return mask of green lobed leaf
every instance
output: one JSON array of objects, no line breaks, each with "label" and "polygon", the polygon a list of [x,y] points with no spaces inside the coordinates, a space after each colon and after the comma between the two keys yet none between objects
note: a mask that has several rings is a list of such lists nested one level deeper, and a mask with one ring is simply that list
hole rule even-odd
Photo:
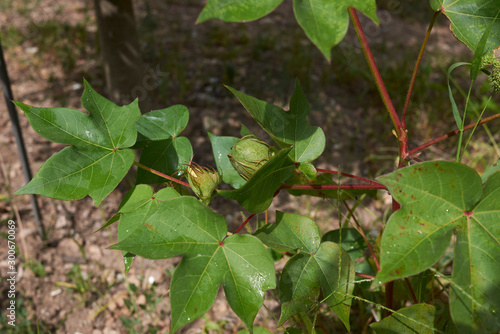
[{"label": "green lobed leaf", "polygon": [[[210,253],[211,248],[218,245],[219,241],[226,235],[227,228],[223,218],[206,207],[193,197],[185,196],[159,203],[159,208],[147,221],[136,228],[126,239],[111,247],[113,249],[121,249],[150,259],[162,259],[193,252],[200,253]],[[203,210],[199,205],[203,205]],[[186,234],[186,230],[191,231]]]},{"label": "green lobed leaf", "polygon": [[89,194],[94,200],[95,205],[99,205],[104,198],[115,188],[128,171],[134,160],[134,153],[130,150],[123,149],[131,146],[135,143],[137,134],[135,124],[140,115],[137,100],[128,105],[120,107],[98,94],[85,80],[85,87],[82,96],[82,105],[91,115],[87,115],[79,111],[65,108],[38,108],[15,102],[17,106],[24,111],[34,130],[46,139],[62,144],[73,145],[65,148],[48,159],[28,184],[16,191],[16,195],[25,194],[37,194],[48,197],[66,200],[79,199]]},{"label": "green lobed leaf", "polygon": [[336,243],[343,245],[342,246],[350,256],[353,261],[360,258],[364,257],[364,252],[366,248],[366,245],[362,236],[355,228],[344,228],[332,230],[324,234],[321,240],[322,242],[329,241]]},{"label": "green lobed leaf", "polygon": [[371,324],[370,327],[378,334],[388,334],[399,333],[403,334],[407,333],[430,334],[435,333],[434,323],[436,315],[436,309],[434,306],[426,304],[417,304],[399,310],[390,316],[376,323]]},{"label": "green lobed leaf", "polygon": [[276,8],[283,0],[209,0],[197,19],[198,24],[210,19],[217,19],[228,22],[244,22],[258,19],[268,14]]},{"label": "green lobed leaf", "polygon": [[208,134],[212,147],[213,153],[219,174],[222,175],[222,178],[225,183],[229,183],[233,188],[237,189],[244,185],[246,182],[237,172],[233,167],[227,155],[232,152],[231,151],[232,146],[240,139],[236,137],[217,136],[210,133]]},{"label": "green lobed leaf", "polygon": [[347,9],[349,7],[353,7],[363,12],[377,24],[379,23],[376,13],[376,4],[374,0],[338,0],[334,1],[322,0],[293,0],[294,11],[297,21],[311,41],[317,46],[329,62],[331,58],[330,52],[331,48],[341,42],[347,31],[349,20]]},{"label": "green lobed leaf", "polygon": [[180,105],[175,105],[164,109],[155,110],[142,115],[136,124],[138,133],[137,143],[140,145],[148,141],[157,141],[169,139],[173,137],[177,137],[187,125],[189,118],[189,113],[187,107]]},{"label": "green lobed leaf", "polygon": [[44,163],[35,176],[27,185],[15,192],[16,195],[25,194],[36,194],[57,199],[66,200],[79,199],[89,195],[93,198],[96,206],[114,189],[127,173],[134,160],[134,153],[130,150],[120,150],[115,152],[107,150],[94,148],[88,149],[74,146],[70,146],[53,155]]},{"label": "green lobed leaf", "polygon": [[[129,190],[123,199],[118,210],[120,214],[118,229],[117,234],[119,242],[125,239],[133,233],[136,228],[144,223],[158,208],[158,202],[175,198],[181,196],[172,188],[166,188],[159,190],[155,195],[151,186],[140,184]],[[127,252],[123,252],[125,269],[127,274],[135,254]]]},{"label": "green lobed leaf", "polygon": [[296,79],[296,86],[290,102],[290,109],[288,112],[276,106],[247,95],[240,92],[228,86],[226,86],[240,101],[245,108],[264,129],[282,148],[293,147],[289,154],[291,159],[297,162],[310,162],[320,156],[324,149],[325,145],[325,136],[321,128],[309,125],[306,118],[310,110],[309,105],[302,90],[300,83]]},{"label": "green lobed leaf", "polygon": [[457,225],[459,220],[465,220],[465,210],[471,210],[473,206],[480,198],[482,189],[480,179],[476,172],[464,165],[443,161],[437,162],[427,162],[404,168],[387,175],[379,177],[379,181],[386,186],[395,199],[402,207],[390,217],[384,232],[381,243],[381,270],[377,276],[378,280],[384,282],[397,278],[416,274],[426,269],[438,260],[448,245],[453,230]]},{"label": "green lobed leaf", "polygon": [[495,173],[488,178],[483,189],[481,179],[475,171],[466,166],[457,163],[440,161],[422,163],[396,171],[379,179],[389,190],[401,207],[390,218],[384,231],[381,242],[381,270],[375,279],[384,282],[418,273],[432,266],[445,251],[453,231],[457,234],[450,300],[450,307],[453,320],[460,333],[495,332],[500,330],[499,314],[500,310],[500,262],[497,255],[500,254],[500,228],[498,224],[500,217],[500,172]]},{"label": "green lobed leaf", "polygon": [[457,230],[457,237],[455,249],[455,258],[452,276],[453,282],[451,286],[450,303],[451,315],[459,333],[495,333],[500,331],[500,261],[499,257],[500,251],[500,173],[498,172],[488,178],[484,186],[482,197],[480,202],[466,218]]},{"label": "green lobed leaf", "polygon": [[[364,253],[367,248],[365,241],[359,232],[353,228],[343,228],[341,229],[332,230],[323,235],[322,242],[329,241],[339,244],[349,255],[354,265],[355,272],[374,276],[375,274],[374,269],[367,258],[366,259]],[[359,287],[369,289],[371,283],[367,281],[362,277],[356,276],[356,280],[362,280],[363,282],[358,284]]]},{"label": "green lobed leaf", "polygon": [[496,49],[500,46],[500,7],[497,0],[439,0],[437,4],[432,0],[431,5],[437,10],[438,6],[451,22],[450,28],[456,37],[470,49],[475,52],[484,33],[492,23],[491,32],[484,46],[484,52]]},{"label": "green lobed leaf", "polygon": [[433,10],[438,11],[442,8],[441,7],[442,0],[430,0],[430,5]]},{"label": "green lobed leaf", "polygon": [[258,238],[265,244],[270,247],[279,251],[293,251],[298,250],[310,253],[315,253],[318,249],[321,240],[319,234],[319,230],[316,224],[310,218],[296,214],[285,213],[278,211],[276,213],[276,223],[272,224],[268,224],[256,231],[253,235]]},{"label": "green lobed leaf", "polygon": [[317,177],[317,171],[313,164],[312,164],[308,162],[306,163],[300,163],[297,169],[310,181],[312,181],[316,179]]},{"label": "green lobed leaf", "polygon": [[253,320],[262,305],[265,291],[275,287],[274,263],[267,250],[258,239],[250,235],[233,235],[226,238],[227,226],[223,217],[215,213],[194,198],[186,196],[159,202],[157,211],[135,229],[128,237],[111,247],[152,259],[168,258],[181,254],[183,258],[174,273],[170,293],[172,313],[171,332],[174,332],[206,312],[212,305],[215,300],[219,285],[223,286],[229,305],[251,330]]},{"label": "green lobed leaf", "polygon": [[280,283],[280,298],[282,306],[282,312],[279,323],[282,324],[292,316],[299,313],[308,311],[314,306],[320,302],[319,297],[321,288],[326,303],[339,317],[349,330],[349,314],[351,302],[351,295],[354,287],[353,282],[355,278],[353,264],[348,254],[337,244],[330,242],[320,243],[319,229],[311,219],[297,214],[282,213],[278,211],[276,215],[276,223],[265,226],[254,233],[264,244],[277,250],[286,251],[298,250],[298,254],[292,257],[285,266],[282,273]]},{"label": "green lobed leaf", "polygon": [[282,324],[292,316],[301,312],[307,312],[320,301],[319,297],[321,288],[326,303],[345,325],[348,330],[350,329],[349,314],[352,300],[351,296],[354,288],[355,273],[353,264],[348,254],[337,244],[330,242],[325,242],[320,244],[319,248],[315,253],[309,254],[305,252],[295,255],[288,261],[283,270],[280,281],[280,299],[282,306],[282,311],[279,324]]},{"label": "green lobed leaf", "polygon": [[[192,147],[188,138],[184,137],[175,137],[166,140],[156,141],[151,141],[145,144],[145,146],[141,154],[140,163],[167,175],[181,175],[184,169],[188,164],[193,155]],[[156,183],[162,183],[167,181],[166,179],[140,168],[137,174],[137,183],[151,184]]]},{"label": "green lobed leaf", "polygon": [[292,174],[294,167],[294,163],[288,156],[289,149],[283,149],[277,153],[263,166],[239,189],[226,191],[218,191],[219,195],[235,200],[249,211],[253,213],[261,212],[267,209],[271,203],[275,193],[279,188],[284,180],[285,180]]}]

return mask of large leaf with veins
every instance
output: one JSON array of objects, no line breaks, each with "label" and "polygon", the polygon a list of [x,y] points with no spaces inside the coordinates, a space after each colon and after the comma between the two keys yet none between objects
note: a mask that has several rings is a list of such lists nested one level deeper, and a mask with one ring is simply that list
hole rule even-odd
[{"label": "large leaf with veins", "polygon": [[334,1],[324,0],[294,0],[293,3],[295,16],[298,22],[311,41],[317,46],[325,57],[330,61],[331,57],[330,52],[331,48],[341,42],[346,34],[349,23],[348,7],[353,7],[361,11],[378,24],[378,19],[376,13],[376,4],[374,0],[338,0]]},{"label": "large leaf with veins", "polygon": [[211,307],[215,300],[219,286],[223,286],[229,305],[248,327],[252,328],[253,321],[263,302],[265,290],[275,288],[275,277],[273,261],[265,247],[256,237],[249,235],[232,235],[226,238],[227,232],[227,224],[222,216],[212,211],[193,197],[188,196],[174,198],[158,202],[158,210],[140,224],[123,240],[110,248],[122,250],[151,259],[159,259],[182,255],[183,258],[176,269],[172,280],[170,293],[172,313],[171,332],[174,332],[203,314]]},{"label": "large leaf with veins", "polygon": [[[361,11],[378,24],[378,19],[376,13],[376,2],[372,0],[293,0],[294,11],[297,21],[311,41],[317,46],[325,57],[330,61],[330,50],[342,40],[346,34],[349,22],[348,7],[353,7]],[[197,23],[203,22],[209,19],[217,19],[229,22],[244,22],[258,19],[268,14],[276,8],[283,0],[209,0],[198,18]]]},{"label": "large leaf with veins", "polygon": [[296,162],[309,162],[314,160],[321,155],[325,146],[325,136],[323,131],[320,127],[310,125],[307,120],[307,116],[310,111],[310,107],[308,103],[301,87],[300,82],[296,79],[296,86],[290,101],[290,110],[286,111],[281,108],[269,103],[257,99],[240,92],[230,87],[227,87],[240,101],[245,108],[270,136],[283,148],[293,147],[289,152],[290,158]]},{"label": "large leaf with veins", "polygon": [[24,111],[33,129],[43,137],[51,141],[72,146],[65,148],[48,159],[28,184],[18,190],[15,194],[38,194],[48,197],[66,200],[79,199],[89,194],[94,200],[95,205],[99,205],[104,198],[115,188],[128,171],[134,160],[134,151],[125,148],[131,147],[136,141],[137,133],[135,124],[141,115],[137,99],[128,105],[120,107],[100,95],[85,81],[85,86],[81,101],[83,106],[89,113],[88,115],[77,110],[65,108],[37,108],[18,102],[14,103]]},{"label": "large leaf with veins", "polygon": [[430,0],[431,7],[436,10],[441,10],[447,16],[450,21],[450,28],[454,35],[469,48],[475,52],[481,38],[490,25],[492,25],[490,34],[484,47],[484,51],[496,49],[500,46],[500,4],[498,0]]},{"label": "large leaf with veins", "polygon": [[282,310],[279,324],[282,324],[294,315],[303,312],[308,312],[320,302],[320,290],[324,291],[322,299],[350,330],[349,318],[354,286],[354,266],[349,255],[339,244],[327,241],[322,243],[317,225],[309,218],[296,214],[283,213],[278,211],[276,215],[276,223],[267,225],[253,233],[266,245],[280,251],[297,251],[297,254],[290,259],[285,266],[281,275],[280,285],[280,297]]},{"label": "large leaf with veins", "polygon": [[404,168],[379,178],[402,207],[390,217],[384,232],[381,243],[381,270],[375,279],[382,283],[419,273],[433,265],[442,255],[449,244],[452,233],[456,233],[455,255],[451,285],[450,306],[452,318],[460,333],[496,332],[500,330],[500,260],[500,171],[487,178],[483,189],[481,178],[475,171],[464,165],[452,162],[441,161],[437,162],[427,162]]}]

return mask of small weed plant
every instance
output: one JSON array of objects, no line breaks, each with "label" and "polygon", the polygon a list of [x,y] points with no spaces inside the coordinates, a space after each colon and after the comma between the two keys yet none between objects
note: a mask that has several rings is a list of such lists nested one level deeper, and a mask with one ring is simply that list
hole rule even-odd
[{"label": "small weed plant", "polygon": [[[41,108],[15,102],[25,113],[35,131],[48,140],[68,145],[45,162],[31,181],[15,194],[38,194],[56,199],[71,200],[91,196],[98,207],[134,165],[138,167],[136,184],[125,196],[117,212],[104,226],[118,222],[118,242],[110,248],[122,251],[125,268],[129,270],[135,256],[156,259],[183,256],[171,279],[170,293],[172,334],[206,313],[213,304],[221,284],[229,305],[247,327],[244,331],[267,333],[268,329],[252,326],[269,289],[282,306],[277,329],[290,333],[326,333],[336,331],[366,332],[369,328],[378,333],[497,333],[500,329],[500,166],[493,160],[482,175],[461,162],[475,128],[500,117],[499,113],[483,117],[494,91],[500,89],[500,64],[493,54],[500,44],[500,7],[497,1],[477,0],[430,0],[430,6],[435,10],[413,73],[404,107],[397,113],[374,60],[357,13],[361,10],[373,23],[378,23],[375,0],[351,1],[293,0],[295,17],[309,38],[330,61],[330,50],[344,38],[350,19],[354,27],[378,90],[394,127],[393,132],[398,149],[398,167],[392,173],[369,179],[335,170],[317,169],[313,163],[325,150],[325,134],[321,128],[308,124],[309,104],[298,80],[287,110],[245,94],[237,89],[226,86],[271,138],[267,143],[243,126],[239,137],[209,135],[217,167],[201,166],[193,161],[193,150],[189,139],[181,135],[189,120],[188,107],[177,105],[141,114],[137,100],[128,105],[118,106],[98,94],[86,80],[81,102],[89,114],[66,108]],[[452,33],[475,53],[471,61],[453,64],[448,71],[448,90],[455,130],[412,148],[406,121],[413,88],[424,50],[435,20],[442,13],[450,20]],[[321,234],[317,224],[308,216],[278,211],[273,222],[267,220],[252,234],[244,226],[256,216],[267,210],[279,192],[337,200],[347,219],[338,228]],[[283,0],[247,1],[209,0],[198,18],[198,24],[212,18],[232,22],[251,21],[267,15]],[[369,239],[353,211],[363,197],[376,195],[378,189],[387,190],[393,198],[392,213],[375,240]],[[237,202],[249,212],[238,229],[230,232],[225,218],[211,209],[210,204],[215,195]],[[458,139],[455,161],[420,161],[421,150],[456,135]],[[470,71],[470,90],[465,92],[465,107],[460,109],[453,96],[452,70],[465,65]],[[492,94],[473,102],[470,94],[473,83],[480,75],[490,76]],[[472,118],[467,112],[474,102],[484,107]],[[276,259],[287,263],[277,272],[275,268]],[[141,150],[139,162],[133,149]]]}]

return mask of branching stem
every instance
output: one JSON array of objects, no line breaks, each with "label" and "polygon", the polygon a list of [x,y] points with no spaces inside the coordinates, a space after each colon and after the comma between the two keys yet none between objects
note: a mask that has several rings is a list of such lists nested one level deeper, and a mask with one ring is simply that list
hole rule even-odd
[{"label": "branching stem", "polygon": [[380,271],[380,267],[379,262],[371,244],[367,238],[366,235],[363,230],[354,214],[354,213],[345,201],[343,201],[344,206],[347,208],[354,222],[356,230],[360,233],[364,240],[367,246],[372,257],[377,268],[377,271]]},{"label": "branching stem", "polygon": [[373,279],[376,277],[371,275],[361,273],[357,273],[356,271],[355,275],[361,277],[369,279]]},{"label": "branching stem", "polygon": [[252,213],[240,226],[233,234],[237,234],[256,214],[254,213]]},{"label": "branching stem", "polygon": [[[433,139],[407,152],[407,155],[402,158],[405,160],[410,160],[411,156],[420,151],[434,144],[460,133],[460,129],[457,129],[439,137]],[[466,131],[472,129],[477,126],[491,121],[500,117],[500,113],[487,117],[478,122],[474,122],[464,127],[462,131]]]},{"label": "branching stem", "polygon": [[380,184],[358,185],[307,185],[287,184],[283,184],[280,189],[320,189],[324,190],[331,189],[387,189],[384,185]]},{"label": "branching stem", "polygon": [[415,294],[410,282],[408,278],[404,277],[406,278],[404,278],[407,285],[412,296],[414,304],[418,304],[418,300]]},{"label": "branching stem", "polygon": [[423,56],[424,51],[434,24],[441,11],[436,11],[432,18],[427,31],[419,53],[413,72],[408,91],[406,98],[404,107],[401,119],[402,128],[406,128],[406,123],[405,123],[407,111],[409,106],[411,96],[416,78],[417,73]]},{"label": "branching stem", "polygon": [[407,144],[407,134],[405,129],[401,122],[393,105],[377,66],[365,35],[355,9],[349,6],[349,13],[364,54],[373,77],[384,104],[389,114],[394,126],[399,141],[400,157],[406,156]]},{"label": "branching stem", "polygon": [[324,169],[317,169],[318,172],[323,173],[327,173],[344,176],[347,177],[365,182],[376,185],[380,185],[380,183],[365,178],[350,174],[341,172]]},{"label": "branching stem", "polygon": [[191,186],[187,183],[165,174],[155,170],[142,164],[138,162],[134,161],[133,164],[139,167],[156,175],[166,179],[173,182],[183,185],[190,188]]}]

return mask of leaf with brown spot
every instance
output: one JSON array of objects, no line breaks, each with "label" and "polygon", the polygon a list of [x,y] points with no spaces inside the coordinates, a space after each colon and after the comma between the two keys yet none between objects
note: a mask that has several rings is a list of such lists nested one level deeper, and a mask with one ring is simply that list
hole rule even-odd
[{"label": "leaf with brown spot", "polygon": [[[491,175],[483,187],[481,178],[475,171],[464,165],[452,162],[441,161],[423,163],[401,169],[394,173],[379,177],[378,180],[387,187],[401,207],[390,217],[381,240],[381,270],[375,279],[383,283],[422,272],[434,264],[442,255],[449,244],[452,233],[456,234],[455,254],[450,297],[451,315],[460,333],[495,332],[500,330],[500,282],[500,218],[500,172]],[[395,189],[401,189],[403,193],[411,194],[409,198]]]}]

